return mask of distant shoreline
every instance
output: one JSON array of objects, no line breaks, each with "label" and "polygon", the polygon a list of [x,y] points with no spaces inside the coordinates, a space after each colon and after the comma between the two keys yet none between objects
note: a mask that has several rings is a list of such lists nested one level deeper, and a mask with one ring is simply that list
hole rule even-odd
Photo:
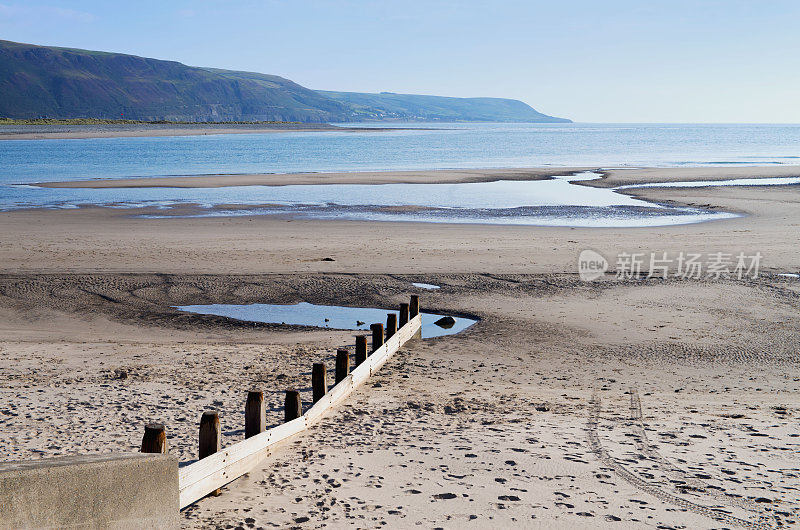
[{"label": "distant shoreline", "polygon": [[0,124],[0,140],[32,140],[141,137],[194,136],[228,134],[253,134],[299,132],[377,132],[391,130],[405,130],[405,128],[387,127],[359,127],[341,126],[324,123],[269,122],[257,123],[152,123],[142,122],[130,123],[110,122],[108,123],[82,123]]}]

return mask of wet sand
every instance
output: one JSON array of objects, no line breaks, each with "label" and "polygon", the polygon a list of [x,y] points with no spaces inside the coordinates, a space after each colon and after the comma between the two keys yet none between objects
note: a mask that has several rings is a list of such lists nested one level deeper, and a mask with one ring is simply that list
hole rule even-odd
[{"label": "wet sand", "polygon": [[[270,424],[280,421],[282,390],[299,386],[308,402],[311,362],[332,361],[337,346],[352,345],[352,333],[239,323],[220,318],[180,314],[169,307],[178,304],[267,302],[392,307],[419,292],[423,308],[476,316],[482,320],[460,335],[413,342],[320,425],[286,445],[257,470],[183,512],[184,527],[397,527],[696,528],[789,526],[800,519],[800,402],[798,356],[800,280],[776,275],[799,270],[800,190],[796,186],[776,188],[647,189],[636,192],[653,199],[743,212],[745,218],[677,227],[630,229],[589,229],[307,221],[262,217],[199,219],[131,219],[131,212],[96,208],[62,211],[20,211],[0,214],[0,349],[2,457],[28,459],[71,453],[127,451],[137,448],[146,421],[166,423],[171,451],[186,460],[195,458],[197,422],[204,409],[220,410],[226,444],[242,439],[244,400],[250,387],[265,389]],[[588,246],[610,256],[619,251],[761,251],[766,274],[758,280],[618,280],[611,275],[594,284],[576,279],[577,253]],[[437,292],[413,288],[412,281],[439,285]]]},{"label": "wet sand", "polygon": [[768,166],[736,166],[710,167],[653,168],[610,170],[605,172],[605,176],[602,180],[586,181],[582,182],[582,185],[609,187],[647,183],[664,182],[723,180],[745,178],[794,177],[800,176],[800,166],[780,166],[776,165]]},{"label": "wet sand", "polygon": [[[800,186],[775,187],[681,188],[628,190],[647,199],[743,213],[744,217],[689,225],[627,229],[607,228],[581,228],[346,221],[325,221],[268,216],[148,219],[132,217],[149,211],[145,209],[129,210],[91,207],[82,209],[0,212],[0,227],[5,235],[0,245],[0,272],[64,272],[257,273],[326,272],[395,273],[459,272],[492,273],[575,273],[578,253],[585,248],[597,249],[613,263],[620,252],[697,252],[762,253],[764,270],[775,272],[798,271],[797,243],[800,239]],[[200,210],[186,204],[171,213],[190,215]]]},{"label": "wet sand", "polygon": [[800,166],[736,167],[622,169],[607,169],[587,167],[484,169],[405,171],[339,172],[322,173],[246,174],[150,177],[80,180],[61,182],[41,182],[38,186],[52,188],[143,188],[147,187],[210,188],[262,185],[270,186],[295,185],[343,184],[402,184],[490,182],[500,180],[540,180],[548,177],[569,175],[584,171],[595,171],[604,175],[601,179],[581,181],[581,185],[600,187],[612,187],[642,183],[710,180],[723,180],[739,178],[793,177],[800,176]]},{"label": "wet sand", "polygon": [[87,188],[91,189],[164,187],[169,188],[218,188],[230,186],[249,186],[262,185],[266,186],[340,184],[411,184],[485,182],[500,180],[539,180],[553,176],[570,174],[575,172],[588,170],[589,168],[524,168],[520,169],[487,169],[363,172],[317,173],[209,175],[166,177],[142,177],[123,179],[100,179],[57,182],[43,182],[35,185],[50,188]]}]

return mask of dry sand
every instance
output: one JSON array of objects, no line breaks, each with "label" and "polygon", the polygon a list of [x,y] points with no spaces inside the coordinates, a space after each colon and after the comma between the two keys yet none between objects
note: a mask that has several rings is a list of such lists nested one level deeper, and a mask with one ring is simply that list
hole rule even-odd
[{"label": "dry sand", "polygon": [[[0,334],[2,458],[37,458],[75,452],[113,452],[137,448],[146,421],[166,423],[172,451],[186,461],[195,457],[197,424],[203,409],[219,409],[227,444],[242,438],[245,391],[260,386],[267,394],[270,423],[280,421],[282,390],[299,386],[308,402],[311,362],[332,359],[337,347],[352,344],[352,333],[251,324],[180,314],[169,306],[190,303],[307,302],[394,307],[412,292],[422,293],[424,308],[478,316],[482,321],[460,335],[413,342],[321,424],[284,447],[258,469],[184,512],[184,527],[416,527],[666,528],[781,527],[800,521],[800,402],[798,356],[800,280],[773,274],[800,270],[797,252],[800,195],[797,188],[646,189],[647,197],[746,212],[745,218],[680,227],[636,229],[569,229],[426,224],[299,221],[265,217],[142,220],[117,210],[29,211],[0,214]],[[587,246],[603,252],[761,250],[768,274],[757,280],[605,280],[595,284],[580,283],[575,274],[577,253]],[[421,291],[410,285],[419,281],[443,286],[439,291]]]}]

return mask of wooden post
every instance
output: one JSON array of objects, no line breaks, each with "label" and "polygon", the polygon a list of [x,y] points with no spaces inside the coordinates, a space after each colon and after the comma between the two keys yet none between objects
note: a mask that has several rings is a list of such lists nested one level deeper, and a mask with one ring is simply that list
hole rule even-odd
[{"label": "wooden post", "polygon": [[285,398],[285,423],[300,417],[302,414],[302,405],[300,393],[296,390],[287,390]]},{"label": "wooden post", "polygon": [[384,339],[384,329],[382,323],[375,323],[370,326],[372,333],[372,351],[373,353],[379,348],[383,345]]},{"label": "wooden post", "polygon": [[266,428],[266,417],[264,403],[264,396],[262,391],[256,390],[252,390],[248,392],[245,411],[245,439],[249,438],[263,432]]},{"label": "wooden post", "polygon": [[349,351],[345,349],[338,349],[337,352],[336,363],[335,380],[337,385],[341,381],[346,378],[349,373],[349,364],[350,358]]},{"label": "wooden post", "polygon": [[325,365],[324,363],[313,363],[312,376],[313,402],[315,403],[321,399],[327,393],[327,377]]},{"label": "wooden post", "polygon": [[409,303],[400,303],[399,322],[399,328],[401,328],[408,323],[409,319]]},{"label": "wooden post", "polygon": [[217,412],[213,411],[207,411],[202,414],[200,423],[199,436],[199,458],[202,459],[220,450],[221,448],[221,432],[219,416]]},{"label": "wooden post", "polygon": [[[199,433],[199,459],[205,458],[221,450],[221,430],[218,412],[212,411],[203,412],[200,422]],[[220,489],[217,489],[209,494],[217,497],[220,493]]]},{"label": "wooden post", "polygon": [[355,366],[358,366],[362,363],[366,361],[367,355],[367,335],[360,335],[356,336],[355,359]]},{"label": "wooden post", "polygon": [[164,425],[152,423],[146,425],[141,447],[141,453],[168,453],[166,434]]},{"label": "wooden post", "polygon": [[397,315],[394,313],[388,313],[387,316],[386,332],[385,334],[387,340],[397,332]]},{"label": "wooden post", "polygon": [[411,295],[410,304],[410,318],[413,318],[419,314],[419,295]]}]

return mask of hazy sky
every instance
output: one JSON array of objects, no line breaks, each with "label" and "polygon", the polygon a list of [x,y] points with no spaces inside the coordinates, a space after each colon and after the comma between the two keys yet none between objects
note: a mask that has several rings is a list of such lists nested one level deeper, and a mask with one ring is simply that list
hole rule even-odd
[{"label": "hazy sky", "polygon": [[385,91],[459,96],[489,96],[518,98],[544,113],[592,122],[800,122],[800,0],[649,1],[644,0],[478,1],[270,1],[160,0],[114,1],[0,0],[0,39],[128,53],[198,65],[280,74],[310,88],[372,92]]}]

